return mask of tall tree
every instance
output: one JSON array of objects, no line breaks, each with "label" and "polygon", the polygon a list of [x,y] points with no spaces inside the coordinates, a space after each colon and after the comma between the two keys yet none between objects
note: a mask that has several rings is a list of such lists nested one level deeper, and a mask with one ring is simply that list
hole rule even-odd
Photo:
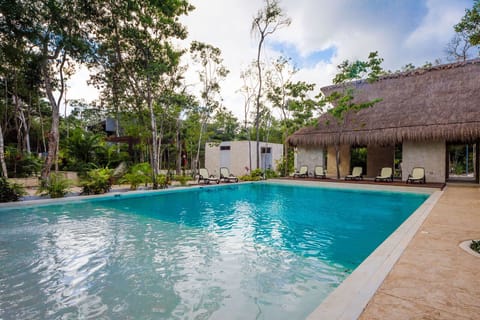
[{"label": "tall tree", "polygon": [[315,85],[300,81],[294,82],[292,78],[298,70],[291,66],[288,59],[281,57],[273,64],[273,68],[267,74],[267,83],[268,98],[272,103],[273,107],[280,111],[280,119],[282,134],[282,142],[284,145],[284,164],[282,174],[287,175],[290,162],[288,144],[285,139],[296,130],[311,123],[314,119],[314,112],[318,105],[317,101],[311,98],[309,94],[313,92]]},{"label": "tall tree", "polygon": [[239,91],[244,97],[243,118],[243,125],[241,135],[242,138],[248,140],[249,162],[249,168],[252,168],[252,159],[251,136],[251,128],[249,125],[249,119],[251,108],[255,101],[256,95],[258,88],[258,80],[257,73],[255,70],[256,66],[256,62],[254,61],[243,71],[242,71],[240,76],[243,82],[243,84]]},{"label": "tall tree", "polygon": [[271,35],[280,28],[289,26],[291,22],[290,18],[286,17],[281,9],[277,0],[265,0],[265,6],[259,10],[253,20],[251,28],[251,32],[258,37],[257,55],[256,60],[258,79],[258,89],[256,97],[255,123],[256,135],[256,167],[260,168],[260,131],[261,103],[263,79],[262,75],[261,52],[267,37]]},{"label": "tall tree", "polygon": [[382,100],[378,98],[370,101],[358,103],[354,101],[355,91],[349,82],[360,79],[363,79],[369,82],[373,82],[377,81],[383,72],[381,65],[383,59],[378,56],[378,52],[371,52],[368,57],[368,61],[362,61],[358,60],[353,62],[347,60],[343,62],[338,66],[339,72],[334,78],[333,83],[342,85],[342,91],[335,91],[327,97],[323,97],[321,103],[325,105],[334,105],[327,112],[332,116],[336,123],[334,124],[337,131],[336,138],[334,145],[336,157],[336,163],[337,179],[340,179],[340,145],[341,137],[349,120],[352,115],[360,110],[370,107]]},{"label": "tall tree", "polygon": [[[14,42],[21,38],[25,43],[25,47],[30,49],[36,57],[44,89],[52,110],[52,119],[50,132],[48,136],[48,153],[42,171],[42,178],[47,180],[58,149],[59,133],[58,129],[60,116],[59,107],[65,88],[65,76],[64,69],[68,60],[80,62],[84,61],[93,48],[92,43],[89,38],[92,31],[91,24],[88,23],[93,13],[89,4],[81,1],[62,1],[58,0],[44,1],[32,1],[4,0],[0,6],[1,13],[4,18],[0,30],[3,40]],[[60,92],[55,97],[55,91]]]},{"label": "tall tree", "polygon": [[[130,100],[138,111],[148,110],[148,114],[151,137],[150,158],[154,188],[158,188],[157,179],[160,162],[161,136],[158,129],[157,112],[158,107],[157,100],[166,86],[164,82],[170,73],[178,64],[183,51],[176,49],[170,42],[174,39],[184,39],[188,32],[179,20],[179,16],[187,13],[194,8],[184,0],[162,1],[147,2],[139,1],[120,2],[111,0],[102,6],[105,13],[100,20],[101,26],[101,42],[104,50],[114,57],[111,64],[108,58],[103,66],[108,68],[113,75],[119,71],[128,87],[122,89],[128,89],[131,95]],[[118,94],[119,90],[113,87],[117,82],[112,77],[110,83],[112,93]]]},{"label": "tall tree", "polygon": [[203,104],[200,109],[200,131],[195,162],[195,169],[198,169],[199,165],[200,151],[202,138],[211,115],[215,113],[220,106],[220,82],[226,77],[229,72],[227,68],[223,64],[223,60],[221,57],[221,50],[214,46],[196,41],[193,41],[190,48],[193,60],[200,64],[200,69],[198,72],[199,78],[202,86],[201,93],[201,97]]}]

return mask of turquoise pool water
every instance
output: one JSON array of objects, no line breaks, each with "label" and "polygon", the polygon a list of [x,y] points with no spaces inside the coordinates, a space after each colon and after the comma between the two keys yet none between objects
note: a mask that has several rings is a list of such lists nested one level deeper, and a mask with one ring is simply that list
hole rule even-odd
[{"label": "turquoise pool water", "polygon": [[305,187],[260,183],[189,189],[185,191],[114,197],[92,201],[71,202],[63,204],[0,209],[0,319],[303,319],[426,199],[429,195]]}]

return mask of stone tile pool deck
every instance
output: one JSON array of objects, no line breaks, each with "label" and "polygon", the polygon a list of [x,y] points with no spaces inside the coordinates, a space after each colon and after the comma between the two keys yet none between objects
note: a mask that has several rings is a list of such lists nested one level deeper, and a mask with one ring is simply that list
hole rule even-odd
[{"label": "stone tile pool deck", "polygon": [[480,187],[476,186],[469,187],[449,185],[432,210],[387,277],[358,319],[364,320],[387,319],[480,319],[480,278],[479,274],[480,258],[469,254],[458,246],[462,241],[473,239],[480,239]]}]

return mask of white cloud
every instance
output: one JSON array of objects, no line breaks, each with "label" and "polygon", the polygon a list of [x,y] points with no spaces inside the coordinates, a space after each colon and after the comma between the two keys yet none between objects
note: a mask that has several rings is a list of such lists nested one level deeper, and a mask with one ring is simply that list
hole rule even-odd
[{"label": "white cloud", "polygon": [[[464,13],[464,7],[460,6],[456,3],[448,0],[444,1],[438,0],[428,0],[426,3],[428,8],[428,12],[421,24],[405,41],[405,48],[416,52],[417,57],[418,56],[430,57],[432,52],[431,47],[439,47],[443,50],[453,34],[452,30],[454,25],[459,22]],[[439,53],[443,56],[443,51]]]},{"label": "white cloud", "polygon": [[[335,54],[330,61],[320,61],[299,71],[297,79],[317,83],[317,88],[330,84],[336,71],[335,66],[344,60],[365,59],[370,51],[379,51],[379,55],[385,59],[384,68],[395,70],[408,63],[421,66],[425,61],[433,61],[444,56],[443,50],[453,34],[453,25],[459,21],[466,8],[471,7],[471,0],[404,0],[400,1],[352,0],[320,1],[314,0],[283,0],[280,4],[292,21],[290,27],[279,30],[271,37],[271,41],[291,45],[303,57],[335,46]],[[242,84],[239,74],[256,56],[257,40],[251,37],[250,28],[253,17],[263,5],[264,1],[240,0],[191,0],[196,9],[181,19],[188,27],[190,37],[183,43],[186,48],[189,41],[194,40],[205,42],[221,48],[225,66],[231,71],[226,80],[222,82],[222,93],[225,105],[241,120],[243,111],[243,97],[237,92]],[[189,70],[187,83],[193,84],[198,81],[194,70]],[[274,59],[279,54],[266,49],[264,57]]]},{"label": "white cloud", "polygon": [[[87,67],[83,66],[79,66],[77,71],[67,82],[68,86],[67,91],[67,100],[71,100],[75,99],[79,100],[82,99],[87,102],[91,102],[98,99],[98,92],[95,87],[86,84],[90,77],[90,73]],[[78,88],[83,88],[80,90],[76,89]]]}]

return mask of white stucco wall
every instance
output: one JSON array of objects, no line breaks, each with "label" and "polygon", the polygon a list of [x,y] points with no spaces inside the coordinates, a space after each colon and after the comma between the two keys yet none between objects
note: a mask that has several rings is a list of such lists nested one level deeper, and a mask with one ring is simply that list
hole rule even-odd
[{"label": "white stucco wall", "polygon": [[[207,142],[205,148],[205,166],[211,174],[219,175],[219,169],[221,165],[221,153],[229,153],[225,156],[228,161],[224,165],[229,168],[230,172],[235,175],[243,175],[247,173],[245,167],[250,167],[249,150],[249,141],[227,141],[222,143],[219,145],[214,145],[211,143]],[[272,162],[272,169],[276,170],[276,162],[280,160],[283,154],[283,145],[279,144],[260,142],[260,148],[265,147],[271,148]],[[251,165],[252,169],[256,169],[256,141],[250,141],[251,155]],[[229,146],[231,150],[220,150],[220,146]]]},{"label": "white stucco wall", "polygon": [[425,142],[411,142],[407,141],[403,143],[402,154],[402,180],[406,181],[409,175],[414,167],[425,167],[426,181],[429,182],[445,182],[446,178],[445,174],[446,168],[446,145],[445,141]]},{"label": "white stucco wall", "polygon": [[214,144],[210,143],[207,142],[205,146],[205,167],[209,172],[210,174],[219,175],[219,164],[218,166],[220,159],[220,149],[218,144]]},{"label": "white stucco wall", "polygon": [[324,158],[324,152],[322,148],[308,147],[298,147],[295,153],[295,158],[294,165],[296,170],[305,165],[308,166],[309,175],[313,175],[314,168],[317,166],[323,166],[325,170],[327,170]]}]

